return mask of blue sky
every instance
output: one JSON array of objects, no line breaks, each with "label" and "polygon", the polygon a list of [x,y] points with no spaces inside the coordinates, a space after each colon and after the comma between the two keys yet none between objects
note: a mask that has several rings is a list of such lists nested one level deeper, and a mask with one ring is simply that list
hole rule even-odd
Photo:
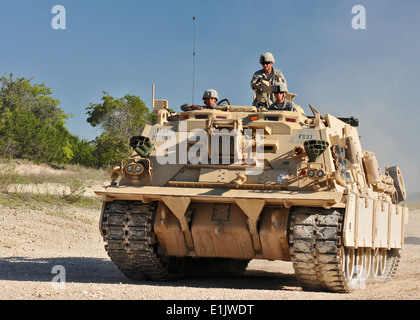
[{"label": "blue sky", "polygon": [[[420,2],[416,0],[393,1],[387,0],[252,0],[162,0],[158,1],[74,0],[13,0],[0,0],[0,74],[12,72],[17,77],[34,78],[33,83],[44,83],[52,89],[55,98],[60,100],[62,109],[73,116],[68,122],[67,129],[83,138],[92,139],[100,133],[86,122],[86,107],[101,100],[103,90],[118,98],[128,94],[139,95],[146,105],[151,106],[152,84],[156,86],[155,97],[168,100],[171,108],[178,110],[180,105],[186,102],[200,103],[203,90],[210,88],[217,89],[220,98],[228,98],[233,105],[251,105],[253,93],[249,85],[253,72],[259,69],[258,59],[262,52],[271,51],[276,59],[275,67],[284,73],[290,91],[297,94],[295,101],[310,115],[308,104],[313,104],[322,114],[329,113],[338,116],[354,116],[360,119],[359,131],[364,149],[376,152],[382,172],[386,166],[399,165],[402,171],[408,191],[418,191],[420,143],[418,128],[419,115],[418,94],[420,86],[420,21]],[[352,29],[352,7],[361,4],[366,10],[366,30]],[[56,15],[51,12],[54,5],[62,5],[66,10],[66,30],[54,30],[50,22]],[[195,18],[195,71],[194,98],[192,92],[193,15]]]}]

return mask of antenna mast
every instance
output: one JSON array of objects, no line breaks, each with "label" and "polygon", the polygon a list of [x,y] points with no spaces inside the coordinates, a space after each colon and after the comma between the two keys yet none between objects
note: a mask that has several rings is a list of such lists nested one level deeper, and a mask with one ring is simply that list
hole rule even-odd
[{"label": "antenna mast", "polygon": [[194,106],[194,95],[195,77],[195,16],[193,16],[193,67],[192,84],[192,103]]}]

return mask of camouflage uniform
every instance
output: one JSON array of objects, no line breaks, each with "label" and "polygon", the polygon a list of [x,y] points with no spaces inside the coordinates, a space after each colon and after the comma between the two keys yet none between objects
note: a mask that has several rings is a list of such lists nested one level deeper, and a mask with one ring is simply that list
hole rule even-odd
[{"label": "camouflage uniform", "polygon": [[269,110],[276,110],[289,111],[293,111],[297,112],[296,104],[289,100],[285,99],[283,103],[279,104],[275,103],[272,103],[268,109]]},{"label": "camouflage uniform", "polygon": [[[286,80],[284,76],[281,71],[274,68],[273,68],[271,73],[269,74],[264,73],[264,69],[262,69],[254,73],[254,74],[251,81],[251,87],[254,91],[253,85],[263,80],[269,81],[270,85],[274,85],[274,83],[281,81],[286,84]],[[265,99],[268,106],[269,106],[276,100],[273,93],[263,93],[263,99]],[[256,106],[258,102],[255,97],[252,105]]]}]

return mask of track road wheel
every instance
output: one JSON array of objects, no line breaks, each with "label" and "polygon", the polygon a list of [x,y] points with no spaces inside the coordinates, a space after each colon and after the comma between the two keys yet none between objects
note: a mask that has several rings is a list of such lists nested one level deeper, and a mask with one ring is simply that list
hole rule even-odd
[{"label": "track road wheel", "polygon": [[373,271],[372,264],[372,249],[370,248],[365,248],[364,252],[365,256],[365,272],[367,280],[372,278],[372,269]]},{"label": "track road wheel", "polygon": [[380,277],[381,271],[380,273],[381,266],[381,249],[375,247],[373,257],[372,256],[373,265],[372,275],[372,279],[376,280],[379,275]]},{"label": "track road wheel", "polygon": [[366,273],[365,266],[366,265],[365,252],[364,248],[358,248],[356,251],[355,276],[359,278],[364,277],[366,277]]},{"label": "track road wheel", "polygon": [[342,250],[343,270],[347,281],[349,281],[353,278],[355,269],[355,259],[356,261],[355,253],[355,249],[353,248],[344,248],[344,245],[341,250]]},{"label": "track road wheel", "polygon": [[387,250],[385,249],[380,249],[379,254],[379,274],[380,276],[384,276],[386,274],[386,270],[387,254]]}]

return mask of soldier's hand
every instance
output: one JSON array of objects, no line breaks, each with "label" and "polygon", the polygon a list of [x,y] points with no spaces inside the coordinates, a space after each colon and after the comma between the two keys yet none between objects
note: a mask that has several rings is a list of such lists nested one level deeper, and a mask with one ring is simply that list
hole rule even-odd
[{"label": "soldier's hand", "polygon": [[255,91],[261,91],[261,82],[259,81],[255,83],[254,82],[253,86],[252,86]]},{"label": "soldier's hand", "polygon": [[201,106],[195,105],[194,105],[190,107],[190,110],[203,110],[206,108]]}]

